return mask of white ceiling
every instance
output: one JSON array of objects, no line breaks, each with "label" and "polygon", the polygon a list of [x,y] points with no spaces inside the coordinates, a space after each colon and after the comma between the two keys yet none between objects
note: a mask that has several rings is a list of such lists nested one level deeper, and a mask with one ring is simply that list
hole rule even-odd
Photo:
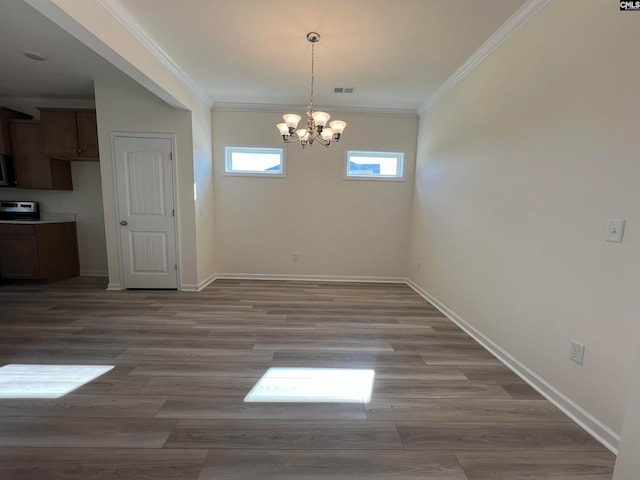
[{"label": "white ceiling", "polygon": [[[308,31],[318,31],[323,39],[316,45],[316,77],[315,104],[324,107],[355,108],[416,109],[509,18],[524,4],[526,0],[329,0],[303,3],[279,0],[185,0],[181,1],[119,0],[155,41],[215,103],[285,104],[300,105],[308,103],[309,93],[311,44],[304,39]],[[0,95],[88,95],[92,78],[104,71],[104,63],[88,49],[47,20],[21,0],[1,0],[0,8]],[[31,50],[49,57],[48,62],[34,62],[23,57],[20,50]],[[356,87],[356,94],[334,94],[333,87]]]}]

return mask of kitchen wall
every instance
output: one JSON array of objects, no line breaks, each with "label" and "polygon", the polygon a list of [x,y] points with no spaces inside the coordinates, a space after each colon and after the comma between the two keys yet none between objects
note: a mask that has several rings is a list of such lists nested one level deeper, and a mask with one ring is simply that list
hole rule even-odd
[{"label": "kitchen wall", "polygon": [[[618,3],[586,0],[575,2],[550,2],[421,118],[420,126],[411,248],[407,270],[416,285],[480,333],[489,342],[517,361],[575,410],[614,446],[621,429],[638,346],[640,206],[638,190],[640,167],[638,156],[640,57],[632,50],[640,41],[637,15],[618,11]],[[627,219],[624,243],[609,243],[603,241],[608,218]],[[582,367],[567,359],[572,338],[587,345]]]},{"label": "kitchen wall", "polygon": [[[286,112],[226,111],[213,109],[214,173],[214,196],[216,227],[216,265],[218,274],[313,275],[364,277],[403,277],[406,264],[411,201],[413,186],[417,123],[417,116],[339,114],[329,109],[334,116],[348,122],[343,139],[327,148],[317,144],[303,150],[297,143],[285,146],[286,178],[226,176],[224,172],[224,149],[226,145],[273,147],[284,146],[275,126]],[[345,157],[347,149],[363,150],[400,151],[405,153],[406,181],[344,180]],[[299,255],[299,262],[291,261],[294,253]]]},{"label": "kitchen wall", "polygon": [[[100,167],[98,162],[71,162],[74,191],[58,191],[11,188],[0,188],[0,200],[34,200],[40,202],[40,207],[43,213],[75,213],[78,240],[80,271],[80,275],[93,276],[107,276],[107,262],[101,184]],[[0,97],[0,105],[33,115],[35,119],[39,119],[38,107],[95,108],[94,99],[70,98],[54,98]]]}]

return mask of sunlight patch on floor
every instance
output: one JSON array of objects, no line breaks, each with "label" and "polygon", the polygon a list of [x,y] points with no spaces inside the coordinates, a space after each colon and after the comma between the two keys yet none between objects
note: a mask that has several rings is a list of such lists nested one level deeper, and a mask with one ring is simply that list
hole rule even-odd
[{"label": "sunlight patch on floor", "polygon": [[0,367],[0,398],[58,398],[65,395],[114,368],[113,364],[105,366],[99,365],[88,366],[82,365],[45,365],[11,364]]},{"label": "sunlight patch on floor", "polygon": [[375,370],[367,369],[311,368],[270,368],[256,384],[245,398],[244,402],[323,403],[366,403],[370,401],[375,374]]}]

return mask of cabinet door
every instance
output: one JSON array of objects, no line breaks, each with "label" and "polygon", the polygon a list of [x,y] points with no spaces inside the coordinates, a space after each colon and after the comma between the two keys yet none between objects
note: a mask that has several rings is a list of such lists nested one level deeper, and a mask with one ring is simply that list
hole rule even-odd
[{"label": "cabinet door", "polygon": [[67,161],[50,159],[45,151],[41,126],[40,122],[26,121],[11,121],[10,128],[13,144],[15,174],[18,188],[73,190],[70,163]]},{"label": "cabinet door", "polygon": [[78,158],[97,159],[99,158],[98,140],[96,112],[94,111],[78,111],[76,115],[78,142]]},{"label": "cabinet door", "polygon": [[0,154],[12,156],[12,144],[9,129],[9,121],[13,119],[24,119],[29,120],[33,118],[31,115],[26,114],[9,109],[5,107],[0,107]]},{"label": "cabinet door", "polygon": [[10,130],[13,144],[14,162],[17,184],[17,188],[33,188],[52,189],[52,179],[49,159],[45,152],[41,127],[39,122],[32,122],[12,121],[10,125]]},{"label": "cabinet door", "polygon": [[77,156],[78,144],[77,134],[76,115],[75,111],[71,110],[55,110],[41,109],[41,120],[43,127],[43,131],[45,150],[49,157],[55,157],[68,158]]},{"label": "cabinet door", "polygon": [[4,278],[40,278],[40,269],[39,265],[37,243],[35,234],[31,236],[12,235],[8,236],[0,236],[0,275]]}]

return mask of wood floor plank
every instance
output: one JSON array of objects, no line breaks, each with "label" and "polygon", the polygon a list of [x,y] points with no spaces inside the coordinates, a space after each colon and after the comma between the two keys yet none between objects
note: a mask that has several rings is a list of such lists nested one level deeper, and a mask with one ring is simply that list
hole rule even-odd
[{"label": "wood floor plank", "polygon": [[307,352],[294,350],[296,351],[278,351],[273,354],[273,362],[282,365],[287,363],[305,366],[312,364],[321,364],[373,366],[379,364],[402,365],[418,365],[424,362],[418,354],[382,352],[383,353],[371,352],[355,352],[351,353],[343,352]]},{"label": "wood floor plank", "polygon": [[602,451],[602,446],[578,426],[572,423],[530,423],[514,422],[510,423],[484,422],[456,422],[442,423],[414,422],[398,421],[396,425],[401,436],[404,447],[408,449],[482,450],[533,450],[531,449],[558,451],[565,450]]},{"label": "wood floor plank", "polygon": [[242,351],[226,349],[182,348],[173,348],[133,347],[127,349],[116,357],[119,360],[133,360],[141,362],[147,361],[173,361],[175,362],[201,360],[222,361],[231,359],[235,362],[241,363],[246,362],[271,361],[274,352],[266,351]]},{"label": "wood floor plank", "polygon": [[494,423],[543,422],[572,422],[569,418],[546,400],[481,399],[470,399],[450,398],[442,399],[390,398],[373,398],[370,403],[365,405],[368,417],[372,420],[395,420],[425,422],[457,422],[475,420],[485,423],[490,422]]},{"label": "wood floor plank", "polygon": [[468,380],[465,374],[456,366],[428,366],[424,364],[410,365],[397,365],[375,364],[375,377],[377,381],[382,380],[419,380],[423,382],[437,380],[443,381]]},{"label": "wood floor plank", "polygon": [[499,385],[488,383],[465,381],[433,381],[397,379],[380,379],[374,383],[373,394],[373,398],[422,398],[426,399],[431,398],[509,398],[509,394]]},{"label": "wood floor plank", "polygon": [[0,399],[0,416],[71,417],[94,417],[109,418],[114,417],[137,418],[153,418],[166,401],[168,396],[136,395],[93,395],[69,394],[60,398],[54,399]]},{"label": "wood floor plank", "polygon": [[144,395],[179,395],[183,394],[192,395],[203,395],[230,396],[238,398],[243,398],[248,393],[258,380],[258,378],[221,378],[185,377],[177,376],[172,377],[152,377],[141,390],[140,393]]},{"label": "wood floor plank", "polygon": [[208,450],[130,449],[70,448],[0,448],[0,477],[4,480],[107,480],[197,480],[208,453]]},{"label": "wood floor plank", "polygon": [[286,422],[274,420],[255,421],[243,420],[180,420],[165,444],[167,448],[200,448],[204,447],[212,449],[300,449],[323,450],[360,449],[402,449],[402,444],[393,422],[351,421],[307,421],[293,420]]},{"label": "wood floor plank", "polygon": [[243,451],[211,450],[198,480],[280,480],[284,479],[309,480],[352,480],[356,479],[397,480],[467,480],[454,455],[448,452],[416,452],[406,451],[372,450],[318,451],[294,450],[275,451],[271,450],[247,450]]},{"label": "wood floor plank", "polygon": [[542,480],[611,480],[616,457],[609,452],[558,452],[537,450],[535,451],[503,452],[474,452],[458,451],[456,454],[469,480],[508,480],[519,479]]},{"label": "wood floor plank", "polygon": [[204,419],[231,420],[235,419],[278,420],[367,420],[367,414],[363,404],[345,403],[334,404],[330,403],[246,403],[239,399],[232,397],[182,395],[170,397],[157,414],[157,418]]},{"label": "wood floor plank", "polygon": [[[248,363],[217,362],[213,363],[206,361],[199,362],[153,363],[141,363],[131,370],[129,375],[134,376],[142,376],[148,378],[153,376],[188,377],[195,376],[199,377],[220,378],[259,378],[266,372],[271,365],[270,362]],[[144,383],[148,382],[145,378]]]},{"label": "wood floor plank", "polygon": [[287,351],[295,350],[312,351],[357,352],[393,352],[394,350],[390,343],[378,341],[377,342],[365,341],[356,342],[352,341],[334,342],[302,342],[280,343],[257,343],[252,347],[256,350]]},{"label": "wood floor plank", "polygon": [[138,448],[161,448],[175,426],[176,420],[164,419],[142,419],[66,418],[61,422],[59,418],[39,417],[0,417],[0,447],[89,447]]}]

